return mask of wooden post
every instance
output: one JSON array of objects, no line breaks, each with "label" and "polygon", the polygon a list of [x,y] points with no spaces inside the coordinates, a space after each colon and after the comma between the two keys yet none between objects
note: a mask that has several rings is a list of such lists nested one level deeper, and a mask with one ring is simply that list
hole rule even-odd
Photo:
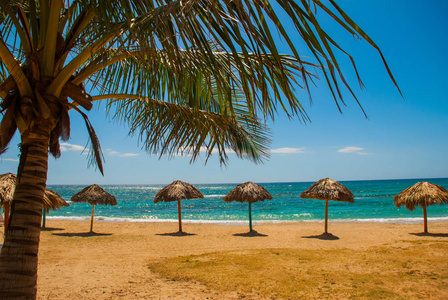
[{"label": "wooden post", "polygon": [[42,228],[45,228],[46,218],[46,212],[45,208],[43,208],[42,223]]},{"label": "wooden post", "polygon": [[251,208],[251,202],[249,202],[249,223],[250,231],[251,233],[253,229],[252,228],[252,223]]},{"label": "wooden post", "polygon": [[6,234],[6,230],[8,226],[9,218],[9,203],[5,202],[3,207],[5,216],[4,219],[4,231]]},{"label": "wooden post", "polygon": [[95,205],[92,205],[92,210],[91,219],[90,228],[90,232],[93,232],[93,228],[94,216]]},{"label": "wooden post", "polygon": [[328,204],[329,200],[326,200],[325,211],[325,234],[329,233],[328,232]]},{"label": "wooden post", "polygon": [[181,212],[181,207],[180,198],[178,201],[178,211],[179,227],[179,232],[182,232],[182,227]]},{"label": "wooden post", "polygon": [[425,205],[421,207],[423,208],[424,223],[424,233],[428,233],[427,217],[427,210]]}]

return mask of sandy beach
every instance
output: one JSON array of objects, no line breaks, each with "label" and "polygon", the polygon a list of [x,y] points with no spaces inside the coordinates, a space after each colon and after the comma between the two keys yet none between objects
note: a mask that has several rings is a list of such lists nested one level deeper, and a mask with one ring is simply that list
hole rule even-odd
[{"label": "sandy beach", "polygon": [[[200,280],[175,279],[164,276],[147,267],[155,262],[163,265],[164,260],[173,258],[214,253],[248,253],[265,249],[281,249],[307,251],[318,255],[327,251],[350,251],[362,255],[368,251],[381,253],[398,249],[412,250],[415,245],[423,245],[442,249],[437,260],[445,260],[445,268],[424,271],[437,275],[438,284],[433,291],[420,294],[407,294],[414,298],[448,299],[448,280],[448,222],[429,223],[430,235],[422,235],[422,224],[364,223],[329,223],[329,231],[334,235],[332,239],[322,238],[323,224],[319,222],[279,223],[255,223],[254,229],[259,232],[260,236],[246,236],[242,234],[248,231],[247,226],[184,223],[184,230],[189,235],[181,236],[173,234],[177,229],[177,223],[164,223],[96,222],[94,228],[95,234],[88,234],[89,222],[47,220],[47,228],[42,230],[39,257],[38,284],[38,299],[254,299],[269,299],[282,297],[253,291],[247,292],[225,288],[221,289],[219,283],[209,284]],[[325,266],[330,271],[338,268],[339,260],[327,260]],[[382,273],[381,267],[376,266],[376,272]],[[356,269],[356,261],[349,266]],[[322,296],[310,294],[309,298]],[[297,294],[298,299],[304,295]],[[307,268],[306,264],[299,267]]]}]

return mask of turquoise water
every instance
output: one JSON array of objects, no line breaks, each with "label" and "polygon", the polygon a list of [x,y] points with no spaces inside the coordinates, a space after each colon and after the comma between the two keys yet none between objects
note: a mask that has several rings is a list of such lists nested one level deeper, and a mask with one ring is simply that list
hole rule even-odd
[{"label": "turquoise water", "polygon": [[[443,186],[448,189],[448,178],[444,179],[416,179],[394,180],[356,181],[340,181],[355,194],[355,203],[349,203],[330,201],[329,208],[329,219],[336,221],[412,222],[420,222],[422,218],[422,210],[418,207],[412,213],[403,207],[397,209],[393,203],[393,197],[406,188],[420,181],[426,181]],[[118,202],[117,206],[107,206],[97,205],[95,209],[95,216],[99,219],[110,221],[177,221],[177,202],[153,204],[153,200],[157,192],[164,185],[103,185],[104,189],[115,196]],[[324,216],[325,201],[300,198],[300,193],[312,185],[312,182],[298,183],[261,183],[273,196],[272,200],[252,204],[252,214],[254,221],[280,222],[299,221],[311,221],[322,220]],[[226,203],[221,199],[237,184],[197,184],[196,186],[204,195],[205,199],[182,200],[182,220],[188,222],[240,223],[247,221],[248,208],[247,203]],[[65,207],[57,211],[51,211],[47,218],[54,219],[89,219],[92,209],[91,205],[84,203],[71,203],[69,198],[86,186],[64,185],[47,186],[54,190],[70,203],[70,207]],[[428,220],[448,220],[448,205],[435,205],[428,207]]]}]

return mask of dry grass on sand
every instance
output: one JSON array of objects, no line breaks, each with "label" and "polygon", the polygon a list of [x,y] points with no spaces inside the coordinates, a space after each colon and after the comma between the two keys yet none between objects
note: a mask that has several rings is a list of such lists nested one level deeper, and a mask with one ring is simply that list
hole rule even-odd
[{"label": "dry grass on sand", "polygon": [[403,247],[374,247],[367,250],[338,249],[332,250],[286,249],[270,249],[223,252],[159,260],[149,264],[149,268],[165,277],[177,280],[200,282],[210,287],[228,291],[237,290],[244,294],[277,299],[444,299],[448,299],[448,243],[443,242],[418,241]]}]

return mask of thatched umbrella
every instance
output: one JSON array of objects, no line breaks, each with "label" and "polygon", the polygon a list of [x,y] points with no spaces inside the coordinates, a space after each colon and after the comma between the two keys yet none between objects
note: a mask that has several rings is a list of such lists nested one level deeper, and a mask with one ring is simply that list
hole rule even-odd
[{"label": "thatched umbrella", "polygon": [[301,193],[300,197],[302,198],[324,200],[326,201],[325,212],[325,234],[329,233],[328,232],[328,204],[329,200],[330,200],[354,203],[354,195],[350,190],[340,183],[329,178],[325,178],[320,180],[315,183],[308,189]]},{"label": "thatched umbrella", "polygon": [[9,220],[9,211],[15,189],[15,184],[16,176],[11,173],[8,173],[0,175],[0,202],[3,208],[5,216],[4,219],[4,226],[6,232],[7,225]]},{"label": "thatched umbrella", "polygon": [[414,185],[408,188],[396,195],[393,199],[396,206],[399,207],[403,204],[408,210],[413,211],[415,208],[415,206],[421,206],[423,210],[424,222],[424,232],[427,233],[428,232],[427,221],[427,212],[426,207],[430,205],[439,204],[448,204],[448,191],[444,188],[438,185],[427,182],[419,182]]},{"label": "thatched umbrella", "polygon": [[68,208],[69,205],[62,196],[61,196],[56,192],[52,190],[48,189],[46,189],[44,194],[43,203],[44,207],[43,212],[43,216],[42,227],[44,227],[45,229],[46,215],[48,213],[50,208],[54,210],[56,210],[64,206]]},{"label": "thatched umbrella", "polygon": [[204,198],[203,194],[192,185],[188,183],[182,181],[176,180],[159,191],[156,195],[154,199],[154,204],[162,201],[167,202],[177,201],[178,207],[179,231],[182,234],[181,210],[180,200],[187,199]]},{"label": "thatched umbrella", "polygon": [[85,188],[71,197],[71,201],[76,202],[87,202],[91,204],[92,208],[90,228],[90,232],[93,232],[93,227],[94,215],[95,205],[99,204],[106,205],[110,205],[114,206],[117,205],[117,201],[115,197],[103,189],[97,184],[93,184]]},{"label": "thatched umbrella", "polygon": [[[4,223],[6,228],[9,218],[9,210],[12,202],[15,189],[16,185],[16,175],[11,173],[8,173],[0,175],[0,203],[3,207],[5,214]],[[54,191],[47,189],[45,189],[43,201],[43,222],[42,226],[45,227],[45,213],[48,213],[50,208],[54,210],[58,209],[64,206],[70,206],[59,194]]]},{"label": "thatched umbrella", "polygon": [[253,232],[252,225],[251,204],[255,202],[267,200],[271,200],[273,198],[271,194],[263,187],[250,181],[246,182],[237,186],[228,193],[223,199],[227,203],[234,201],[241,202],[248,202],[249,210],[249,224],[250,232]]}]

